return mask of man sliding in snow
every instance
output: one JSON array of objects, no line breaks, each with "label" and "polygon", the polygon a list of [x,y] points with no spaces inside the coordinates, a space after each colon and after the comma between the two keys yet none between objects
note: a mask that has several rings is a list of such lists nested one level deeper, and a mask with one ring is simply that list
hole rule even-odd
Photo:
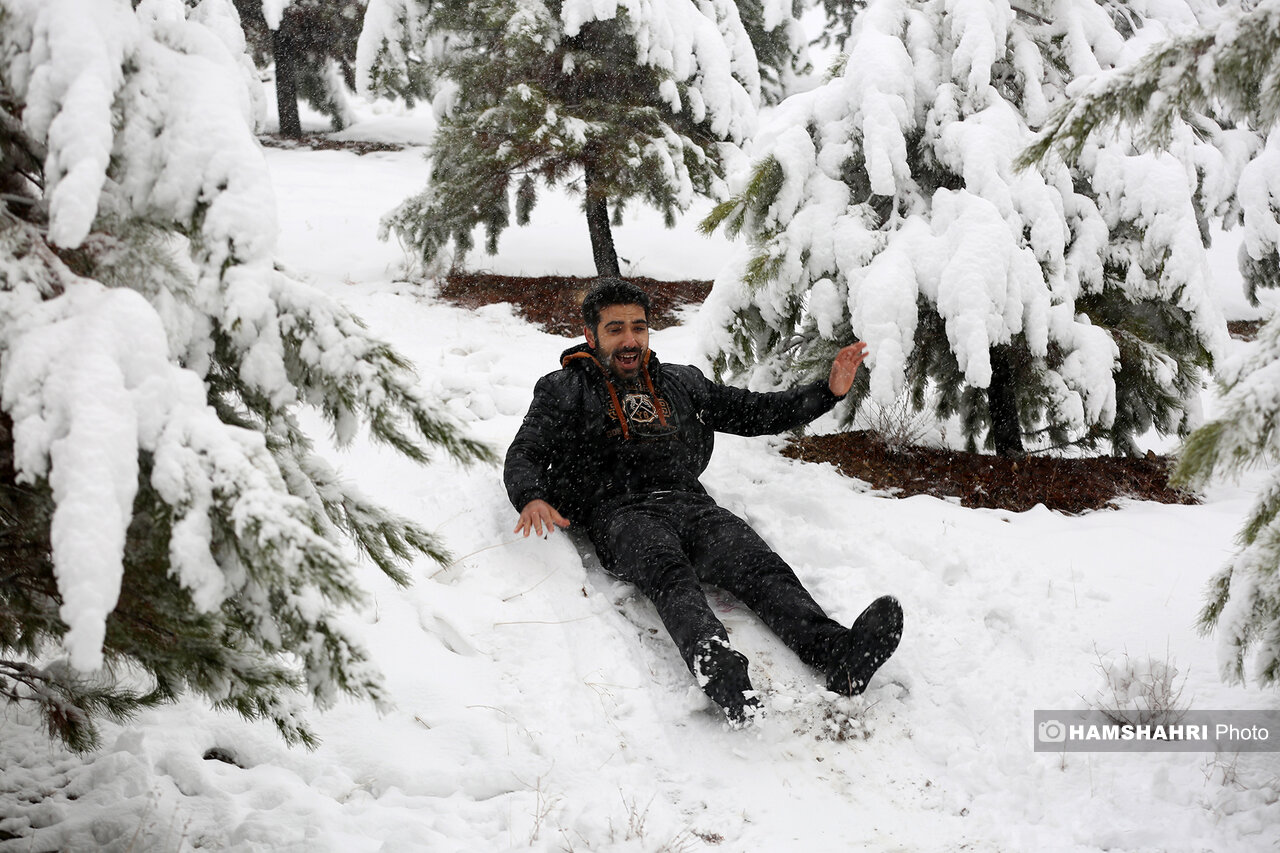
[{"label": "man sliding in snow", "polygon": [[828,381],[776,393],[757,393],[713,383],[692,366],[661,364],[648,347],[650,301],[642,290],[617,278],[600,278],[582,304],[586,342],[563,353],[561,369],[538,380],[528,413],[507,454],[504,477],[511,503],[521,512],[516,532],[542,534],[574,523],[584,527],[608,572],[636,585],[652,602],[698,683],[735,724],[743,722],[759,708],[744,656],[730,647],[727,633],[707,602],[699,582],[711,583],[731,593],[754,611],[805,663],[824,673],[828,690],[857,696],[898,644],[902,629],[902,609],[890,595],[875,600],[848,630],[828,617],[785,562],[742,520],[717,505],[697,479],[710,461],[715,430],[742,435],[772,434],[798,427],[829,411],[849,390],[867,350],[864,343],[847,346],[834,359]]}]

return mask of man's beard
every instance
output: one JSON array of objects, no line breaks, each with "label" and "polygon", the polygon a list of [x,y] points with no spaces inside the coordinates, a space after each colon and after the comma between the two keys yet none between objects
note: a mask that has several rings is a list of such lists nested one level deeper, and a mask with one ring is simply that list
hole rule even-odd
[{"label": "man's beard", "polygon": [[[643,363],[644,349],[636,347],[613,350],[605,359],[605,368],[618,379],[633,379],[638,376],[640,368]],[[617,360],[619,356],[625,356],[635,354],[635,359],[625,366]]]}]

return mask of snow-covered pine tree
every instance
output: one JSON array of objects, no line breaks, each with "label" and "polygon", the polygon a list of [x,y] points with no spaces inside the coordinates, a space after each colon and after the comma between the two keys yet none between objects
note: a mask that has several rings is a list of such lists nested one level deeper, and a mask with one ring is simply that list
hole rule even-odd
[{"label": "snow-covered pine tree", "polygon": [[[1131,135],[1136,146],[1145,150],[1170,150],[1203,170],[1203,159],[1182,147],[1188,125],[1208,144],[1217,149],[1223,166],[1198,195],[1197,202],[1203,218],[1220,217],[1226,228],[1243,225],[1245,240],[1239,258],[1247,295],[1255,305],[1258,288],[1280,287],[1280,230],[1271,174],[1276,164],[1275,124],[1280,118],[1280,85],[1276,81],[1277,57],[1274,49],[1280,44],[1280,15],[1275,2],[1261,2],[1250,12],[1224,10],[1220,21],[1157,44],[1138,61],[1098,80],[1055,112],[1021,160],[1027,165],[1043,159],[1052,149],[1069,162],[1080,161],[1101,132],[1119,128]],[[1204,68],[1196,63],[1206,56]]]},{"label": "snow-covered pine tree", "polygon": [[274,267],[275,213],[270,177],[251,127],[256,82],[231,0],[0,0],[0,520],[0,697],[39,706],[51,732],[78,750],[95,744],[99,715],[125,716],[138,707],[194,691],[219,707],[273,722],[289,742],[314,742],[301,713],[307,696],[322,709],[343,693],[384,701],[380,677],[357,640],[334,617],[359,600],[350,545],[399,583],[416,553],[442,558],[441,545],[425,528],[374,505],[315,453],[296,416],[303,405],[322,411],[343,443],[365,424],[372,437],[424,462],[433,448],[464,460],[491,456],[423,397],[407,364],[340,305]]},{"label": "snow-covered pine tree", "polygon": [[353,120],[349,98],[355,86],[356,49],[368,0],[234,0],[255,60],[261,67],[274,63],[279,126],[282,136],[297,138],[302,134],[298,105],[299,98],[329,118],[334,130],[341,130]]},{"label": "snow-covered pine tree", "polygon": [[429,186],[384,219],[384,235],[393,231],[425,260],[433,260],[452,244],[457,262],[472,245],[472,230],[483,224],[490,253],[512,218],[512,196],[517,224],[526,224],[541,185],[566,185],[581,191],[595,263],[600,274],[619,274],[610,225],[634,199],[662,210],[669,223],[699,195],[723,192],[721,143],[742,141],[753,129],[760,86],[756,59],[735,5],[727,0],[674,0],[642,4],[605,0],[372,0],[361,40],[360,73],[376,93],[434,97],[441,124],[430,151],[432,169]]},{"label": "snow-covered pine tree", "polygon": [[[738,260],[721,274],[703,313],[708,349],[719,373],[749,373],[748,381],[763,386],[818,377],[839,346],[866,340],[872,355],[852,401],[855,408],[868,393],[885,406],[907,393],[918,408],[931,398],[939,418],[957,416],[971,448],[982,438],[1001,455],[1024,453],[1024,435],[1039,447],[1107,440],[1115,452],[1133,452],[1132,437],[1148,430],[1185,431],[1192,421],[1202,378],[1225,339],[1225,325],[1207,293],[1207,264],[1192,200],[1217,162],[1208,156],[1200,172],[1171,155],[1135,154],[1126,142],[1091,146],[1087,163],[1073,170],[1059,162],[1020,172],[1013,162],[1073,79],[1121,64],[1130,49],[1108,8],[1087,0],[1010,4],[1001,0],[873,0],[855,21],[843,67],[822,87],[783,102],[753,144],[754,167],[731,179],[732,196],[703,223],[749,238]],[[1163,28],[1154,21],[1142,30],[1145,36]]]},{"label": "snow-covered pine tree", "polygon": [[[1240,261],[1249,294],[1280,283],[1280,96],[1280,1],[1264,0],[1248,11],[1235,10],[1216,24],[1160,44],[1135,65],[1102,79],[1059,110],[1027,157],[1030,161],[1054,150],[1068,158],[1079,156],[1097,134],[1114,126],[1131,127],[1136,137],[1151,147],[1166,148],[1175,143],[1178,123],[1221,109],[1239,128],[1231,133],[1210,132],[1203,134],[1223,149],[1224,159],[1233,165],[1205,213],[1226,213],[1226,225],[1244,224]],[[1224,395],[1217,417],[1192,434],[1180,453],[1176,479],[1198,487],[1217,474],[1235,474],[1258,464],[1274,466],[1240,535],[1241,551],[1211,580],[1207,604],[1200,617],[1201,628],[1219,633],[1221,675],[1231,683],[1245,680],[1247,656],[1256,651],[1252,674],[1263,685],[1280,683],[1280,483],[1280,453],[1280,318],[1274,317],[1261,328],[1256,345],[1219,371]]]},{"label": "snow-covered pine tree", "polygon": [[809,74],[812,68],[808,54],[807,37],[800,21],[805,4],[802,0],[739,0],[736,4],[745,30],[751,42],[758,61],[762,100],[769,104],[776,104],[793,91],[798,77]]},{"label": "snow-covered pine tree", "polygon": [[833,46],[843,50],[853,28],[853,22],[857,14],[867,6],[866,0],[820,0],[825,16],[825,25],[816,42],[824,47]]}]

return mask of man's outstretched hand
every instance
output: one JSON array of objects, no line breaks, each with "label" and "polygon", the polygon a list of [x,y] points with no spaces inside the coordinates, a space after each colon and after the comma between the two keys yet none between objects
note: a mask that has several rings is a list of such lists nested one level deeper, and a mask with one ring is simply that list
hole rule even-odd
[{"label": "man's outstretched hand", "polygon": [[522,533],[524,537],[528,537],[531,530],[540,536],[544,535],[544,525],[547,534],[551,532],[558,526],[562,528],[570,526],[570,521],[561,516],[556,509],[541,499],[535,499],[527,504],[522,511],[517,524],[513,531]]},{"label": "man's outstretched hand", "polygon": [[833,394],[839,397],[845,396],[851,388],[859,368],[868,353],[868,349],[865,343],[860,342],[845,347],[839,352],[833,361],[830,372],[829,381],[829,388]]}]

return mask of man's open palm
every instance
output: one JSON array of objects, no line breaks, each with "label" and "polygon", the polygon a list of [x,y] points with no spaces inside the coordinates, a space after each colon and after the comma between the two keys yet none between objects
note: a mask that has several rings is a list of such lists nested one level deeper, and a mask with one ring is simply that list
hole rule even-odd
[{"label": "man's open palm", "polygon": [[866,343],[859,342],[845,347],[836,356],[831,367],[829,379],[829,388],[834,395],[842,397],[846,395],[851,388],[859,368],[867,354],[868,350]]},{"label": "man's open palm", "polygon": [[527,504],[521,513],[519,520],[513,532],[521,533],[527,538],[532,530],[540,537],[550,533],[558,527],[562,528],[570,526],[570,521],[566,519],[546,501],[535,499]]}]

